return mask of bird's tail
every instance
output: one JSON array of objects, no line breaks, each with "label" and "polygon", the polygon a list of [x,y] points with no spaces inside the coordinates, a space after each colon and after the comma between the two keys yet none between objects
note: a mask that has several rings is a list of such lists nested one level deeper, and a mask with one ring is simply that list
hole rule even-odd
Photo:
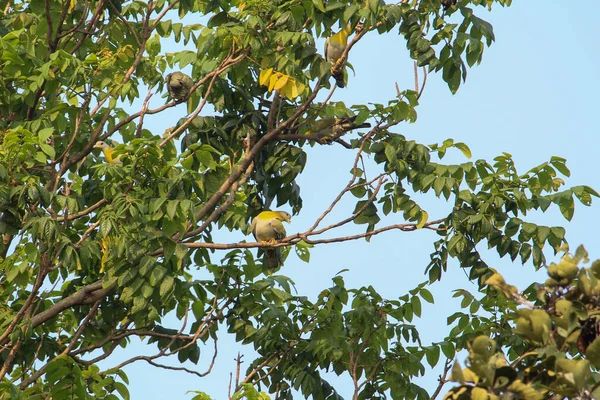
[{"label": "bird's tail", "polygon": [[336,84],[339,88],[343,88],[345,87],[344,72],[343,68],[342,68],[338,71],[333,72],[332,76],[333,76],[336,82]]},{"label": "bird's tail", "polygon": [[357,117],[355,116],[351,116],[353,117],[348,117],[342,118],[340,122],[340,126],[342,127],[344,132],[350,131],[351,130],[363,128],[367,128],[371,127],[371,124],[366,122],[357,126],[354,122]]},{"label": "bird's tail", "polygon": [[280,267],[283,263],[283,255],[281,249],[277,248],[278,249],[266,249],[264,252],[264,259],[263,263],[266,267],[267,273],[272,272]]}]

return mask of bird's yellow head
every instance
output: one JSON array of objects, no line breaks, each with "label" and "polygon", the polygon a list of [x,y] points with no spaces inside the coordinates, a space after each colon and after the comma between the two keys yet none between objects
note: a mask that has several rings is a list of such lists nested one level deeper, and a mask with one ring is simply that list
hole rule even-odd
[{"label": "bird's yellow head", "polygon": [[93,147],[96,148],[98,148],[104,150],[110,148],[110,146],[106,143],[103,141],[99,141],[95,143]]},{"label": "bird's yellow head", "polygon": [[114,148],[106,143],[102,141],[99,141],[95,143],[93,147],[101,149],[108,162],[112,164],[122,165],[121,156],[122,155],[119,155],[115,157],[113,156]]}]

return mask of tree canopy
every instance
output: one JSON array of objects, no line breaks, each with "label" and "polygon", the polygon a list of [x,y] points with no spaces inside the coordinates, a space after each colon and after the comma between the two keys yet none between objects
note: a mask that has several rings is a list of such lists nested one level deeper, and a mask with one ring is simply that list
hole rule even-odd
[{"label": "tree canopy", "polygon": [[[540,225],[528,217],[534,210],[558,209],[568,221],[573,217],[576,201],[588,206],[598,194],[588,186],[565,187],[563,178],[571,175],[564,158],[555,157],[522,173],[506,152],[492,161],[472,160],[468,144],[452,140],[426,145],[399,133],[399,126],[414,122],[427,74],[438,73],[454,94],[494,40],[493,26],[476,15],[486,8],[510,5],[511,0],[411,0],[390,4],[377,0],[342,2],[314,0],[282,1],[115,1],[0,1],[0,229],[3,239],[0,249],[0,399],[51,398],[56,399],[129,398],[125,365],[141,362],[206,379],[221,379],[233,398],[292,398],[294,393],[320,400],[342,397],[328,379],[328,372],[351,377],[353,398],[427,398],[440,396],[445,382],[448,399],[600,398],[597,370],[600,365],[598,316],[599,262],[590,263],[583,247],[569,250],[564,227]],[[283,267],[269,267],[262,255],[271,251],[292,252],[308,263],[313,246],[334,246],[338,242],[369,239],[393,230],[436,232],[425,282],[393,299],[383,298],[374,286],[348,287],[340,274],[314,299],[296,292]],[[302,214],[303,202],[298,178],[309,161],[306,153],[314,146],[337,146],[354,155],[352,164],[338,166],[349,174],[336,199],[324,199],[322,213],[305,232],[291,230],[276,240],[254,242],[251,233],[252,220],[263,210],[287,209],[294,218]],[[351,48],[367,35],[395,35],[407,48],[415,66],[415,87],[401,89],[386,104],[346,104],[336,98],[343,85],[352,85]],[[435,302],[427,286],[444,278],[450,260],[455,260],[479,289],[478,295],[459,290],[464,310],[451,315],[448,336],[439,343],[423,343],[412,320],[421,315],[422,302]],[[482,249],[494,249],[499,256],[548,271],[548,280],[520,292],[489,265]],[[220,337],[229,334],[258,352],[232,379],[211,376]],[[350,36],[339,59],[329,63],[317,44],[346,29]],[[413,381],[439,362],[445,365],[439,388],[430,394]],[[159,133],[146,119],[180,108],[188,114]],[[153,351],[111,364],[115,353],[140,339]],[[418,205],[423,195],[442,198],[453,207],[441,216]],[[225,244],[212,239],[221,230],[243,232],[249,240]],[[355,199],[343,219],[324,225],[344,197]],[[208,365],[204,370],[162,364],[172,354],[181,362]],[[444,155],[454,147],[465,156],[461,164],[444,163]],[[164,323],[167,314],[177,316],[177,326]],[[353,235],[340,235],[340,227],[355,227]],[[549,253],[564,256],[554,264],[546,260]],[[399,222],[384,224],[390,214]]]}]

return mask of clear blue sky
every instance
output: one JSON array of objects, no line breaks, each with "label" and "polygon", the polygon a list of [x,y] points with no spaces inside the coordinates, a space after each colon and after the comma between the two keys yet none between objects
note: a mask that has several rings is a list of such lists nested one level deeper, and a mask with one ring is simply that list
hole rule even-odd
[{"label": "clear blue sky", "polygon": [[[566,181],[568,186],[587,184],[600,191],[597,161],[600,141],[597,117],[599,113],[600,69],[597,40],[597,16],[600,12],[600,3],[596,0],[585,0],[576,3],[551,1],[517,1],[509,8],[496,7],[490,14],[482,9],[476,14],[493,24],[497,41],[485,51],[482,64],[470,70],[467,81],[453,96],[439,75],[430,75],[418,111],[419,117],[415,125],[399,125],[396,131],[423,144],[440,143],[448,137],[469,144],[475,159],[491,160],[504,151],[512,154],[521,173],[555,156],[565,157],[573,175]],[[426,231],[390,232],[373,238],[371,242],[350,242],[318,247],[312,250],[310,264],[304,264],[292,253],[280,273],[293,278],[299,292],[314,299],[339,270],[350,269],[343,275],[348,287],[372,285],[386,298],[397,298],[425,280],[424,272],[436,235]],[[348,104],[385,103],[395,96],[395,81],[403,88],[413,88],[413,63],[407,56],[404,39],[392,33],[384,37],[371,32],[349,54],[357,76],[350,75],[348,87],[335,93],[334,100]],[[235,370],[234,358],[239,349],[251,361],[253,351],[236,346],[235,341],[224,338],[219,341],[219,356],[212,374],[204,379],[154,368],[141,361],[127,367],[132,399],[181,399],[193,397],[186,390],[203,390],[216,399],[226,399],[230,372]],[[334,144],[310,149],[306,171],[299,180],[304,207],[288,229],[288,234],[306,230],[349,180],[348,172],[355,154]],[[442,340],[447,331],[446,317],[458,309],[458,303],[451,298],[453,289],[477,289],[452,262],[451,271],[432,288],[437,303],[423,307],[424,318],[416,321],[424,344]],[[600,258],[600,238],[594,227],[600,219],[600,202],[596,198],[591,209],[577,203],[573,221],[568,224],[557,211],[531,215],[535,222],[547,225],[561,225],[567,227],[567,238],[572,248],[584,243],[592,258]],[[545,279],[543,273],[534,273],[531,265],[512,264],[490,252],[486,261],[504,275],[509,282],[523,289],[532,282]],[[424,198],[422,203],[433,220],[447,215],[450,205],[437,199]],[[156,347],[131,346],[103,366],[112,366],[141,350],[146,354],[155,354]],[[212,345],[203,350],[199,366],[185,365],[203,372],[212,354]],[[418,381],[428,389],[436,385],[437,369]],[[333,219],[347,216],[354,209],[351,201],[342,204]],[[350,380],[342,377],[334,380],[342,393],[348,395]],[[459,152],[451,150],[444,162],[461,162],[466,161]],[[339,235],[362,232],[365,227],[353,225],[339,231]],[[232,241],[243,240],[242,234],[214,236]],[[172,112],[173,123],[182,115],[184,106]],[[161,115],[161,121],[170,121],[171,116]],[[402,222],[398,216],[388,222]],[[159,136],[167,125],[155,132]]]}]

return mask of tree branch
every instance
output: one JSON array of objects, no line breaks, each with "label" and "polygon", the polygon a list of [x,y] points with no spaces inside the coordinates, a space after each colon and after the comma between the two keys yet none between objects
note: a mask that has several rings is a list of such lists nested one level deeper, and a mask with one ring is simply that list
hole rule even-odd
[{"label": "tree branch", "polygon": [[90,320],[96,313],[100,305],[101,301],[97,300],[93,306],[82,322],[69,344],[61,353],[56,356],[51,360],[47,362],[39,369],[28,378],[22,381],[19,386],[22,391],[28,386],[38,380],[44,373],[49,364],[53,361],[62,356],[68,354],[72,350],[76,343],[79,338],[87,326]]},{"label": "tree branch", "polygon": [[[350,241],[372,236],[391,230],[397,229],[406,232],[414,231],[419,229],[415,223],[405,223],[403,224],[395,224],[380,228],[372,231],[354,235],[338,237],[327,239],[310,240],[307,237],[315,234],[313,233],[299,233],[285,238],[275,244],[271,244],[254,242],[222,243],[190,242],[182,242],[182,244],[190,248],[205,248],[222,250],[248,248],[277,248],[296,244],[303,240],[311,245]],[[435,226],[443,223],[447,219],[439,219],[425,224],[421,229],[440,230],[440,228]]]},{"label": "tree branch", "polygon": [[65,217],[66,216],[57,216],[56,219],[58,222],[62,222],[66,220],[69,221],[76,219],[89,214],[99,208],[106,204],[108,202],[104,199],[101,199],[96,203],[86,209],[74,214],[69,215]]},{"label": "tree branch", "polygon": [[32,329],[47,321],[55,317],[63,311],[77,305],[92,304],[105,296],[112,290],[112,287],[102,288],[102,281],[97,281],[97,282],[87,285],[71,295],[59,301],[45,310],[32,317],[31,322]]},{"label": "tree branch", "polygon": [[451,368],[451,364],[452,360],[448,359],[447,359],[445,363],[444,369],[442,374],[440,375],[438,379],[439,383],[436,389],[430,398],[430,400],[435,400],[436,398],[440,393],[443,387],[447,381],[446,379],[447,375]]}]

